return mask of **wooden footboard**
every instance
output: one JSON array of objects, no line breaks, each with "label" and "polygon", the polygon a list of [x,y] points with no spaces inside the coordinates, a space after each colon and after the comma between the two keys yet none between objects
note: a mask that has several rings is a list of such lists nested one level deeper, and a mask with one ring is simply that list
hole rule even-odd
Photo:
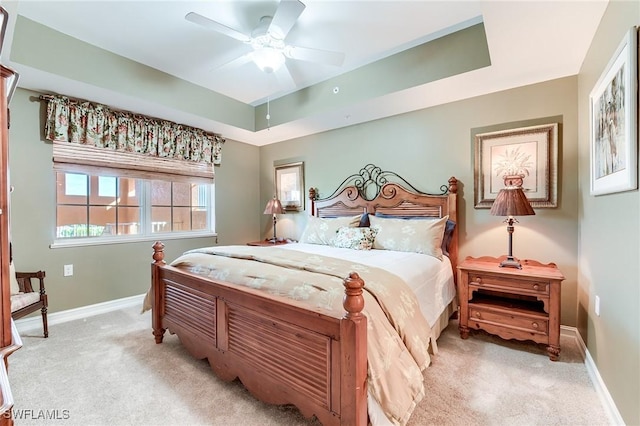
[{"label": "wooden footboard", "polygon": [[155,242],[152,269],[153,308],[152,325],[156,343],[161,343],[166,330],[176,334],[191,354],[198,359],[206,358],[214,372],[221,378],[228,381],[238,378],[255,397],[267,403],[296,405],[305,417],[316,416],[324,425],[366,425],[367,421],[367,319],[362,313],[364,305],[363,291],[364,281],[354,272],[345,280],[344,317],[337,318],[309,309],[293,301],[286,301],[259,291],[205,278],[167,265],[164,261],[164,244]]}]

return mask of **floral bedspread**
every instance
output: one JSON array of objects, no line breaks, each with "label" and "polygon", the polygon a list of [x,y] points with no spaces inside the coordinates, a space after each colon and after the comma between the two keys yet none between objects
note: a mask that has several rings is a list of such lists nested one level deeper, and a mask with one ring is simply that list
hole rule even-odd
[{"label": "floral bedspread", "polygon": [[418,402],[424,397],[422,370],[431,363],[428,351],[431,328],[421,313],[413,292],[399,277],[384,270],[340,259],[273,247],[225,246],[198,249],[189,251],[170,264],[174,266],[188,266],[191,272],[211,278],[245,286],[303,302],[317,309],[327,311],[337,316],[345,314],[342,303],[344,293],[343,278],[356,271],[365,282],[364,294],[365,302],[364,312],[368,320],[368,391],[379,403],[389,420],[397,424],[406,423]]}]

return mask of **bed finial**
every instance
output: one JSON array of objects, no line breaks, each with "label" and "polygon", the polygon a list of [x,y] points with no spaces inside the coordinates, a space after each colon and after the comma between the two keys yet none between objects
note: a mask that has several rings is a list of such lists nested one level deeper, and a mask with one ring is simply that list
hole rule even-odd
[{"label": "bed finial", "polygon": [[164,259],[164,249],[165,245],[161,242],[160,241],[156,241],[152,247],[153,247],[154,251],[153,258],[155,262],[153,263],[158,264],[165,264]]},{"label": "bed finial", "polygon": [[308,191],[308,198],[310,199],[311,203],[311,215],[315,217],[315,202],[318,198],[318,192],[317,188],[311,187],[310,187]]},{"label": "bed finial", "polygon": [[345,295],[343,299],[343,308],[347,311],[346,318],[352,318],[362,316],[362,311],[364,307],[363,289],[365,284],[356,272],[352,272],[344,281],[345,291]]},{"label": "bed finial", "polygon": [[318,195],[318,191],[317,188],[310,187],[309,189],[309,193],[308,198],[311,200],[317,200]]},{"label": "bed finial", "polygon": [[448,181],[449,185],[449,193],[454,194],[458,193],[457,192],[457,187],[458,181],[455,177],[451,177]]}]

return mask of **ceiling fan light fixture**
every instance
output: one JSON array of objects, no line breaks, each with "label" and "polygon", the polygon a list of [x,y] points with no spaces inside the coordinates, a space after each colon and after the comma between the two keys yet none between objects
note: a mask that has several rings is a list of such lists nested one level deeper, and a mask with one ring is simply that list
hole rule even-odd
[{"label": "ceiling fan light fixture", "polygon": [[270,47],[263,47],[258,49],[257,49],[252,52],[252,59],[255,64],[264,72],[271,73],[276,71],[284,64],[285,60],[284,53],[280,50]]},{"label": "ceiling fan light fixture", "polygon": [[308,48],[288,44],[284,41],[306,7],[300,0],[280,0],[276,10],[272,15],[262,16],[259,23],[249,35],[229,27],[221,23],[194,12],[187,13],[185,19],[193,23],[213,30],[219,33],[247,44],[251,46],[252,51],[229,62],[236,65],[245,63],[250,60],[264,73],[277,73],[281,83],[290,83],[295,86],[293,79],[286,67],[282,67],[288,59],[319,63],[336,66],[341,66],[344,60],[344,53],[325,51],[320,49]]}]

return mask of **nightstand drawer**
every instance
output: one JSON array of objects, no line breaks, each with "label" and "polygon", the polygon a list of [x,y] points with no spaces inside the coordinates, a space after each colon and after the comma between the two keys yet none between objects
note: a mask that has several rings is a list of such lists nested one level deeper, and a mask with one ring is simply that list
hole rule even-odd
[{"label": "nightstand drawer", "polygon": [[469,286],[474,287],[497,291],[503,291],[511,293],[517,293],[527,295],[549,295],[549,282],[533,280],[526,280],[504,276],[499,276],[487,275],[476,273],[469,273]]},{"label": "nightstand drawer", "polygon": [[486,328],[486,325],[490,326],[493,325],[513,330],[519,332],[525,332],[543,335],[548,335],[548,322],[546,318],[540,316],[525,314],[520,314],[516,312],[494,309],[491,307],[480,305],[469,305],[469,322],[471,327],[478,328]]}]

